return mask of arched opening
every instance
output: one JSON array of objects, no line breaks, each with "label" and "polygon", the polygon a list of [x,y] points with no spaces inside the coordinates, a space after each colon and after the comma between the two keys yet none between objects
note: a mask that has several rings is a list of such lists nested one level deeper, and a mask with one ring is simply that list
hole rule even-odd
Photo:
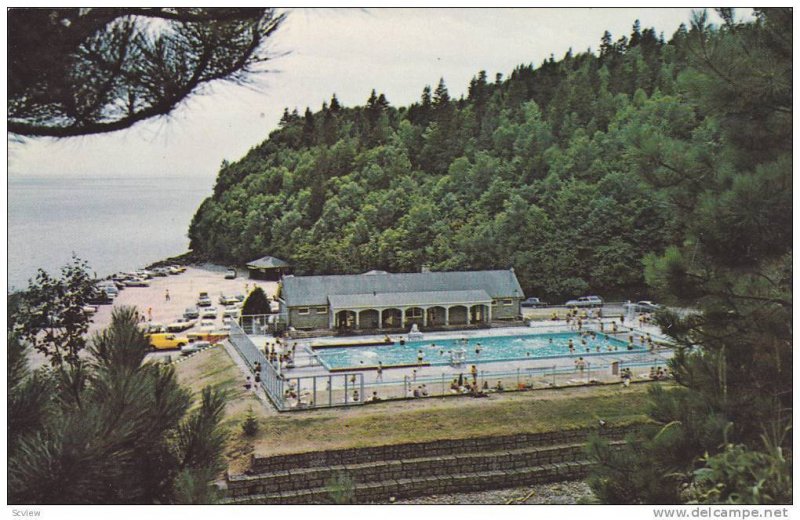
[{"label": "arched opening", "polygon": [[415,324],[419,327],[423,325],[424,315],[424,310],[419,307],[412,307],[405,310],[405,321],[404,328],[409,327]]},{"label": "arched opening", "polygon": [[380,315],[378,310],[372,309],[369,309],[360,311],[359,316],[359,322],[358,329],[375,329],[379,328],[380,322]]},{"label": "arched opening", "polygon": [[446,317],[446,311],[444,307],[438,306],[427,309],[427,327],[440,327],[445,325]]},{"label": "arched opening", "polygon": [[335,316],[335,321],[334,325],[336,329],[341,329],[346,330],[355,328],[355,319],[356,313],[353,311],[347,310],[343,310],[337,312]]},{"label": "arched opening", "polygon": [[488,323],[488,309],[486,305],[474,305],[470,307],[470,324],[477,324]]},{"label": "arched opening", "polygon": [[402,313],[400,309],[392,308],[383,310],[381,314],[381,328],[388,329],[395,329],[402,328],[401,317],[402,319]]},{"label": "arched opening", "polygon": [[468,324],[468,310],[466,306],[460,306],[456,306],[450,307],[449,312],[449,325],[464,325]]}]

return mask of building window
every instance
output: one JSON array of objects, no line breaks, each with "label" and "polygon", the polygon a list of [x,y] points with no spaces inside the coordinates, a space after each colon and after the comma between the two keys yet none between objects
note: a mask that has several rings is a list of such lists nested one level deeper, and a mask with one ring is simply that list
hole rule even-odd
[{"label": "building window", "polygon": [[406,318],[422,318],[423,316],[423,310],[420,308],[413,308],[406,311]]},{"label": "building window", "polygon": [[502,300],[502,304],[506,306],[510,306],[513,305],[513,300],[511,299],[504,299],[506,300]]},{"label": "building window", "polygon": [[298,308],[298,314],[301,315],[305,315],[309,314],[309,308]]},{"label": "building window", "polygon": [[316,313],[319,314],[327,314],[327,311],[328,313],[327,307],[317,307],[316,309]]}]

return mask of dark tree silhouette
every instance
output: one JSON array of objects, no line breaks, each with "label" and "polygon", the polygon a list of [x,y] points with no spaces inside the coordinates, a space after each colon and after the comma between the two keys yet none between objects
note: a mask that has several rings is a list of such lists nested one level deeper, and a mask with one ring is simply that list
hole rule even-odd
[{"label": "dark tree silhouette", "polygon": [[23,136],[69,137],[110,132],[127,128],[142,120],[168,114],[189,96],[211,81],[226,80],[240,83],[246,81],[256,65],[267,60],[265,42],[281,25],[285,16],[270,8],[60,8],[56,9],[11,9],[8,13],[8,131]]}]

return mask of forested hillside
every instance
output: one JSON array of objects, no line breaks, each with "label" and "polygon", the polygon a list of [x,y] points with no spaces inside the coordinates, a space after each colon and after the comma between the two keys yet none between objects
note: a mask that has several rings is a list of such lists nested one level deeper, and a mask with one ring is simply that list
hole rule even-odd
[{"label": "forested hillside", "polygon": [[[668,38],[635,23],[629,36],[602,35],[598,52],[571,52],[536,65],[520,65],[507,78],[476,73],[464,98],[452,99],[444,82],[423,89],[420,101],[407,107],[394,107],[374,89],[363,107],[343,107],[334,95],[318,112],[286,110],[277,130],[238,162],[222,164],[213,195],[200,206],[189,230],[192,249],[214,260],[240,263],[268,254],[289,260],[299,273],[355,273],[373,269],[417,272],[424,263],[437,270],[515,268],[526,294],[558,299],[587,292],[632,297],[646,295],[645,271],[672,246],[698,254],[698,244],[742,261],[780,242],[777,254],[791,247],[791,14],[758,11],[755,23],[736,24],[728,11],[721,12],[727,23],[711,28],[699,14],[689,28],[682,26]],[[759,239],[741,241],[743,234]]]}]

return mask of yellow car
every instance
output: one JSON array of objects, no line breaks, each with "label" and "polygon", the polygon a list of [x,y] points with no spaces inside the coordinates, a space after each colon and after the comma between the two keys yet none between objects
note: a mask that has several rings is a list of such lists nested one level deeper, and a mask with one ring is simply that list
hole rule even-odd
[{"label": "yellow car", "polygon": [[155,350],[162,350],[179,349],[189,343],[189,339],[184,336],[179,336],[169,333],[155,333],[148,336],[150,347]]}]

